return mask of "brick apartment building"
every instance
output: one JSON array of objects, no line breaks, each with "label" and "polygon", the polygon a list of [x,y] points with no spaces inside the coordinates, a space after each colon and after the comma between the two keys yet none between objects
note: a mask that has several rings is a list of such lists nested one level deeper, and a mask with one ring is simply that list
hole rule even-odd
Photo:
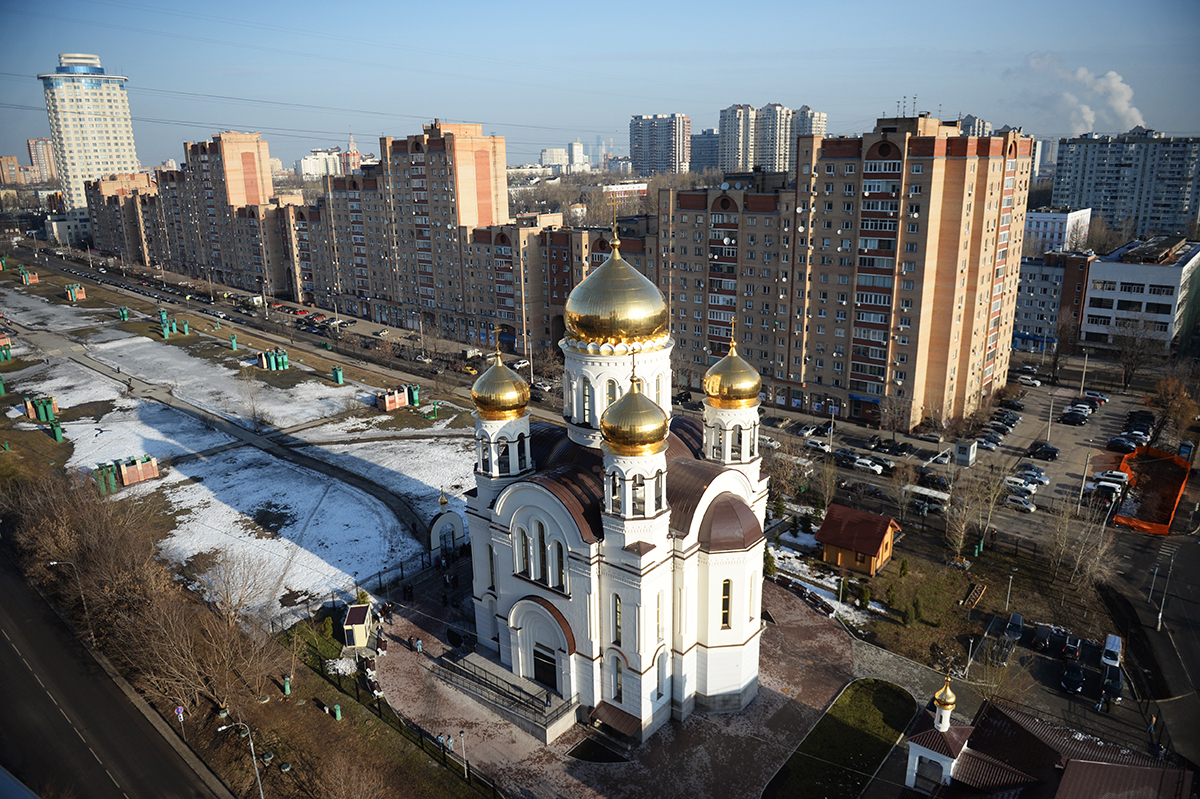
[{"label": "brick apartment building", "polygon": [[738,337],[740,353],[761,370],[767,401],[777,406],[877,424],[883,405],[899,427],[910,427],[927,418],[941,423],[971,412],[1006,379],[1030,170],[1030,140],[1013,131],[989,138],[962,137],[957,124],[925,116],[879,120],[873,133],[858,137],[799,136],[795,189],[765,185],[766,176],[729,177],[723,188],[661,193],[658,227],[677,340],[677,381],[694,387],[712,359],[723,356],[731,334]]}]

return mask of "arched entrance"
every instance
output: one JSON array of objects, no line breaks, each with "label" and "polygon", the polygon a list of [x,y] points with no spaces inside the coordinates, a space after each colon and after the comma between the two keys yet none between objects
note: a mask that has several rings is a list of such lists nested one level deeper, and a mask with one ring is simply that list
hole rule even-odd
[{"label": "arched entrance", "polygon": [[573,682],[570,665],[575,649],[574,636],[566,619],[549,601],[539,597],[528,596],[515,603],[509,615],[509,623],[513,636],[513,668],[518,675],[534,681],[564,697],[573,696]]},{"label": "arched entrance", "polygon": [[447,511],[434,518],[429,529],[430,549],[439,548],[442,554],[445,555],[455,550],[466,542],[466,536],[464,524],[461,516],[455,512]]}]

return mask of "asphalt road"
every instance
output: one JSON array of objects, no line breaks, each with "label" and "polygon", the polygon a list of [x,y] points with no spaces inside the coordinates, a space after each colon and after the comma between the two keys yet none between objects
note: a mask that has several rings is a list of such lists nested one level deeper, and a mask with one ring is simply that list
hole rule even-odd
[{"label": "asphalt road", "polygon": [[27,587],[7,557],[0,554],[0,708],[0,764],[38,794],[52,787],[82,799],[192,799],[217,797],[122,692],[39,596]]}]

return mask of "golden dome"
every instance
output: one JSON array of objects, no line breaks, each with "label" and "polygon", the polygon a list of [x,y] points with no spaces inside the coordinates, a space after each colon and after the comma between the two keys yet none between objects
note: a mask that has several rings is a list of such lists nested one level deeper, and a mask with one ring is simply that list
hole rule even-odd
[{"label": "golden dome", "polygon": [[953,710],[956,703],[956,697],[950,686],[950,676],[947,674],[945,678],[945,685],[934,695],[934,702],[937,707],[947,710]]},{"label": "golden dome", "polygon": [[574,339],[584,344],[604,345],[641,344],[665,336],[668,330],[668,307],[657,287],[621,257],[619,249],[620,241],[614,238],[611,256],[571,292],[565,305],[565,322],[568,339]]},{"label": "golden dome", "polygon": [[641,380],[634,375],[629,390],[605,410],[601,416],[600,427],[603,439],[615,454],[631,456],[653,454],[663,451],[667,445],[666,440],[669,432],[667,415],[661,408],[641,392]]},{"label": "golden dome", "polygon": [[728,354],[711,367],[705,375],[703,386],[711,407],[726,409],[747,408],[758,404],[762,384],[760,375],[751,365],[737,354],[736,344],[731,340]]},{"label": "golden dome", "polygon": [[528,384],[515,372],[503,364],[499,351],[496,351],[494,364],[483,373],[475,382],[472,388],[472,399],[481,419],[489,421],[500,421],[521,417],[530,399],[530,390]]}]

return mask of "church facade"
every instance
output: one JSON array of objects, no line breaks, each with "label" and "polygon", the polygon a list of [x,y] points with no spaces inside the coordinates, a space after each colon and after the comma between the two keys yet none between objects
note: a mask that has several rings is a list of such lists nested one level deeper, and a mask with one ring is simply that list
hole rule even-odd
[{"label": "church facade", "polygon": [[475,382],[476,487],[468,499],[474,574],[473,593],[478,642],[518,675],[537,682],[590,712],[590,717],[631,740],[642,741],[671,718],[682,719],[694,712],[738,711],[757,694],[766,481],[759,473],[759,376],[736,352],[735,345],[706,375],[703,421],[671,416],[671,340],[667,305],[655,285],[622,259],[615,239],[610,258],[574,289],[567,301],[562,408],[564,426],[531,420],[527,410],[529,387],[499,359]]}]

